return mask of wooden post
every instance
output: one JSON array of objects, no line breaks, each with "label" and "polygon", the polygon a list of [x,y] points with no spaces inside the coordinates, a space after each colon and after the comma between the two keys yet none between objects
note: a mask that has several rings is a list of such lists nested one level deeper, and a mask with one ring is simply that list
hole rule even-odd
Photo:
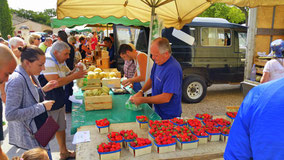
[{"label": "wooden post", "polygon": [[254,53],[255,45],[255,38],[257,30],[256,25],[257,27],[257,8],[251,8],[249,11],[249,15],[248,26],[249,26],[247,34],[247,50],[246,57],[244,78],[246,79],[250,79],[251,67],[252,69]]}]

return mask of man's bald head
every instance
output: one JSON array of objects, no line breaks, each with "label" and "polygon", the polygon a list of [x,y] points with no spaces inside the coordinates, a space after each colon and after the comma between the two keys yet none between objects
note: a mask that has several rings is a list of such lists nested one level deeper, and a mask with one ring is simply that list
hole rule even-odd
[{"label": "man's bald head", "polygon": [[12,52],[6,45],[0,44],[0,76],[0,84],[7,81],[9,76],[9,75],[13,73],[17,65],[16,58],[14,54]]}]

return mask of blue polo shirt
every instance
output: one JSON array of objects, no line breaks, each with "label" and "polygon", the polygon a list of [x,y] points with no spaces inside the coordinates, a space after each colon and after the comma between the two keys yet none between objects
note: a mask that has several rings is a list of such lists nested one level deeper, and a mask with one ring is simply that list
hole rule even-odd
[{"label": "blue polo shirt", "polygon": [[283,160],[284,158],[284,88],[284,78],[266,83],[253,88],[248,94],[245,98],[240,108],[230,131],[228,142],[225,150],[224,157],[225,160],[271,160]]},{"label": "blue polo shirt", "polygon": [[176,117],[180,117],[182,112],[181,102],[182,90],[182,71],[181,67],[179,63],[176,59],[171,56],[164,64],[160,66],[155,63],[154,64],[151,71],[151,75],[150,77],[152,81],[152,96],[158,95],[164,93],[173,93],[173,95],[170,101],[170,102],[162,104],[154,104],[155,110],[155,112],[163,119],[170,119]]}]

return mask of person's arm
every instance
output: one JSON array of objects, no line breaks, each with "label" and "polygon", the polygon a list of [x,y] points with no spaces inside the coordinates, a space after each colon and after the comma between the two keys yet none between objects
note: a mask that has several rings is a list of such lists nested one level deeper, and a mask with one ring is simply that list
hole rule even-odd
[{"label": "person's arm", "polygon": [[263,72],[263,74],[261,78],[260,83],[264,83],[269,81],[270,77],[270,73],[268,72]]},{"label": "person's arm", "polygon": [[56,80],[57,80],[58,84],[57,87],[61,87],[68,84],[74,80],[77,79],[85,77],[83,76],[87,74],[86,71],[79,71],[77,72],[76,72],[65,77],[59,77],[59,75],[58,74],[44,75],[44,77],[45,77],[47,81]]},{"label": "person's arm", "polygon": [[6,103],[6,96],[5,87],[5,83],[4,83],[0,84],[0,86],[1,98],[4,103]]},{"label": "person's arm", "polygon": [[173,95],[173,93],[163,93],[155,96],[147,97],[135,97],[131,99],[131,102],[137,105],[144,103],[159,104],[167,103],[170,102],[171,99]]},{"label": "person's arm", "polygon": [[91,52],[87,46],[83,45],[82,46],[82,51],[83,49],[86,53],[90,53]]},{"label": "person's arm", "polygon": [[143,93],[147,91],[152,88],[152,80],[149,78],[147,82],[145,84],[141,89],[141,90],[136,93],[133,97],[143,97]]}]

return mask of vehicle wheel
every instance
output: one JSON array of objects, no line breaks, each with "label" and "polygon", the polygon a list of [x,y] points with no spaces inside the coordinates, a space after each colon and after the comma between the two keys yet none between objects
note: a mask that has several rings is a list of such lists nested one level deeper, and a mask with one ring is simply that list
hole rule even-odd
[{"label": "vehicle wheel", "polygon": [[196,75],[191,75],[187,77],[183,80],[182,96],[183,100],[188,103],[197,103],[201,101],[206,95],[207,90],[207,86],[204,79],[200,76]]}]

